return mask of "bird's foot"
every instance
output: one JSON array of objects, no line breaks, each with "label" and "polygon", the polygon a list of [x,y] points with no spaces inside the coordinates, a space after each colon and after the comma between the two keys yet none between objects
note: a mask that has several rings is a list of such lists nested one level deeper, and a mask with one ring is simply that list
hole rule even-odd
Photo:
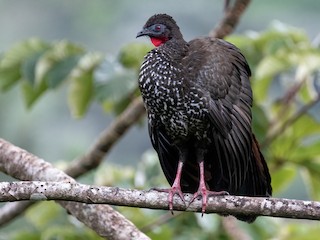
[{"label": "bird's foot", "polygon": [[173,215],[173,196],[177,194],[186,206],[186,202],[185,202],[183,193],[181,189],[180,185],[175,185],[174,183],[171,188],[167,189],[156,188],[152,188],[152,190],[158,191],[161,192],[165,192],[169,194],[168,201],[169,205],[169,209]]},{"label": "bird's foot", "polygon": [[192,198],[189,203],[188,208],[192,202],[197,198],[200,196],[202,197],[202,217],[204,213],[205,213],[208,200],[209,197],[214,196],[219,196],[228,195],[230,194],[226,191],[210,191],[205,188],[207,187],[199,187],[199,189],[194,194]]}]

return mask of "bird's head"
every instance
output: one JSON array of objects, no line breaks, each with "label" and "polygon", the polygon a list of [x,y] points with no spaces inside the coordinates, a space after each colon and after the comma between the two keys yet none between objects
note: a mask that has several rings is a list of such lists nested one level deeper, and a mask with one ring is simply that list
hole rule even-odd
[{"label": "bird's head", "polygon": [[165,43],[171,39],[182,39],[182,35],[179,28],[176,23],[174,19],[170,16],[166,14],[156,14],[149,18],[143,28],[139,33],[138,31],[137,37],[145,36],[149,36],[153,44],[157,47]]}]

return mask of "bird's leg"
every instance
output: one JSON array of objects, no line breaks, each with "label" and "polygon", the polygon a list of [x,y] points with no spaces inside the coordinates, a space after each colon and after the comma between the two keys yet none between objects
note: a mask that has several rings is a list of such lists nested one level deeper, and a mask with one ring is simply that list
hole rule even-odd
[{"label": "bird's leg", "polygon": [[182,171],[183,163],[182,161],[179,161],[176,176],[174,182],[168,192],[169,192],[169,199],[168,197],[169,204],[169,208],[172,213],[173,211],[173,198],[175,194],[178,194],[182,201],[185,203],[184,196],[182,192],[180,183],[181,179],[181,175]]},{"label": "bird's leg", "polygon": [[181,199],[185,205],[185,203],[184,196],[180,185],[181,177],[183,165],[183,161],[179,161],[176,175],[175,179],[170,189],[164,189],[154,188],[152,189],[161,192],[165,192],[169,193],[168,201],[169,205],[169,209],[173,215],[173,198],[175,194],[178,194]]},{"label": "bird's leg", "polygon": [[197,197],[201,196],[202,198],[202,215],[205,213],[208,199],[210,196],[229,195],[229,193],[225,191],[212,191],[208,190],[206,185],[205,178],[204,163],[203,158],[203,154],[201,154],[201,160],[198,159],[200,172],[200,177],[199,186],[197,192],[195,192],[190,202],[189,201],[189,206]]}]

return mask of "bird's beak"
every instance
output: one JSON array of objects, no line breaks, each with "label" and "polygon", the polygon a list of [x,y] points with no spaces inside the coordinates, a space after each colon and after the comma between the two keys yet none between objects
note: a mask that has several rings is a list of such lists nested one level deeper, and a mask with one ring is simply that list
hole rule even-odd
[{"label": "bird's beak", "polygon": [[137,33],[136,39],[137,38],[143,36],[147,36],[151,33],[149,29],[148,28],[144,28],[144,29]]}]

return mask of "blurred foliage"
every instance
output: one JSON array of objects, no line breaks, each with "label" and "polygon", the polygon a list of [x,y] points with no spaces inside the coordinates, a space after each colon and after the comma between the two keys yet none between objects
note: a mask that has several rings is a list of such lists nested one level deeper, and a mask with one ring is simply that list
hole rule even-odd
[{"label": "blurred foliage", "polygon": [[142,58],[150,48],[150,45],[140,44],[130,44],[122,49],[117,60],[110,60],[99,53],[87,52],[80,45],[65,41],[49,43],[39,39],[32,38],[17,44],[0,56],[0,91],[7,91],[16,84],[21,85],[22,95],[27,108],[32,107],[46,91],[53,90],[66,82],[69,86],[68,103],[71,114],[75,117],[83,117],[86,113],[90,104],[93,100],[97,100],[103,107],[107,111],[121,112],[134,96],[138,94],[137,87],[137,73]]},{"label": "blurred foliage", "polygon": [[[309,199],[320,200],[320,110],[319,98],[320,90],[320,49],[314,46],[303,31],[277,22],[264,32],[250,32],[245,35],[233,35],[226,39],[238,46],[246,57],[252,69],[252,84],[254,93],[253,126],[271,171],[274,196],[280,196],[291,187],[301,196],[305,193]],[[65,41],[53,43],[48,43],[38,39],[29,39],[15,46],[0,56],[0,91],[8,91],[14,84],[19,84],[27,107],[32,107],[42,94],[66,83],[69,88],[68,101],[72,115],[76,117],[84,116],[92,101],[97,101],[105,111],[120,113],[137,93],[137,73],[143,57],[151,46],[142,44],[130,44],[121,49],[117,58],[105,57],[98,53],[88,53],[81,46]],[[134,208],[117,208],[153,239],[230,239],[222,223],[222,218],[214,214],[206,215],[202,219],[199,214],[187,213],[179,213],[172,215],[166,211],[158,211]],[[12,239],[100,239],[96,235],[71,217],[65,218],[65,212],[51,203],[42,203],[29,210],[25,217],[30,227],[11,234]],[[148,151],[143,155],[140,163],[136,168],[111,165],[101,165],[95,174],[95,184],[145,189],[156,186],[167,186],[154,151]],[[240,228],[254,239],[317,239],[320,234],[319,223],[307,221],[298,221],[260,217],[252,224],[238,223]],[[296,189],[295,182],[297,178],[303,178],[303,189]]]},{"label": "blurred foliage", "polygon": [[71,216],[66,218],[66,214],[65,210],[58,205],[53,202],[43,202],[39,204],[32,206],[27,212],[24,217],[27,222],[28,222],[28,226],[23,226],[20,230],[9,236],[5,239],[18,240],[52,240],[56,239],[71,240],[97,240],[104,239],[97,235],[94,231],[86,227],[80,222]]}]

